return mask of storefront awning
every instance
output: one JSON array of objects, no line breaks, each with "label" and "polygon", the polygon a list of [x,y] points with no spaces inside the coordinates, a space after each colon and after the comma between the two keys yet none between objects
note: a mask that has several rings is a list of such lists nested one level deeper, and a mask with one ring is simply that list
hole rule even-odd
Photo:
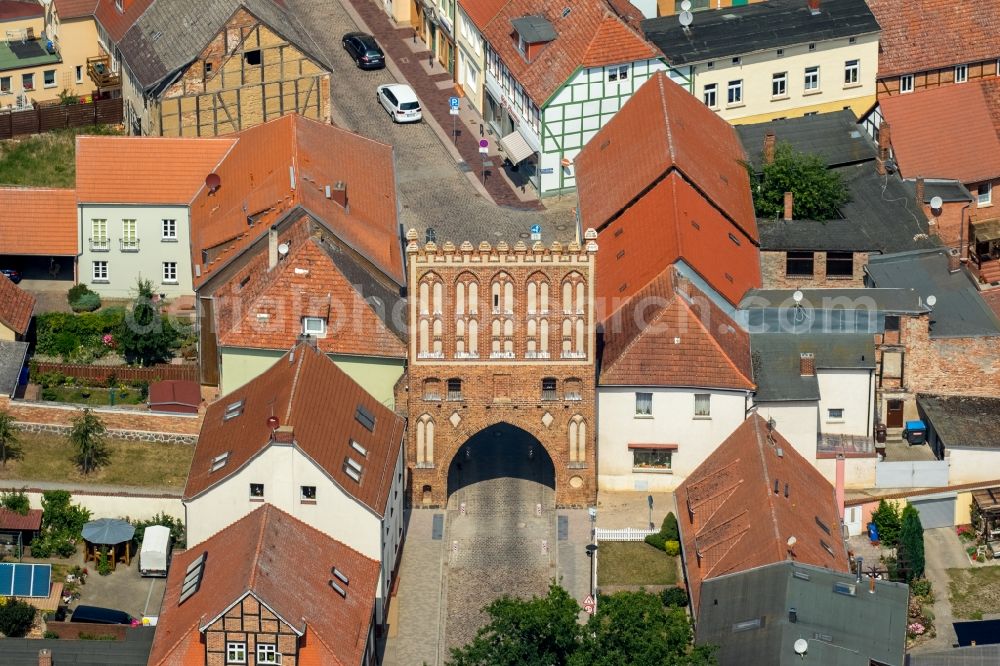
[{"label": "storefront awning", "polygon": [[535,152],[529,145],[519,131],[515,131],[500,139],[500,147],[505,153],[507,158],[512,164],[517,165]]},{"label": "storefront awning", "polygon": [[972,233],[976,241],[981,242],[1000,240],[1000,219],[994,219],[978,223],[974,223]]}]

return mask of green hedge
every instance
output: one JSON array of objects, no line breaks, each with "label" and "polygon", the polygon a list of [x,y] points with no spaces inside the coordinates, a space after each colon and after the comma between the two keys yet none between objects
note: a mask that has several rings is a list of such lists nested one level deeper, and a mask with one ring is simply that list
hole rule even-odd
[{"label": "green hedge", "polygon": [[64,362],[87,362],[105,355],[113,349],[105,344],[102,339],[105,334],[117,335],[123,324],[125,311],[122,307],[105,308],[97,312],[76,314],[59,312],[44,313],[36,316],[37,334],[36,352],[48,356],[61,357]]}]

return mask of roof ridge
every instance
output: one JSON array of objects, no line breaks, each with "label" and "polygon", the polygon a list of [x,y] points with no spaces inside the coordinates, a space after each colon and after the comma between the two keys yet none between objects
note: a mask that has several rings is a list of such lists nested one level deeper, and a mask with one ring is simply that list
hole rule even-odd
[{"label": "roof ridge", "polygon": [[[305,357],[307,352],[303,349],[303,353],[300,354],[297,366],[292,380],[292,384],[289,391],[289,399],[286,408],[286,414],[283,422],[287,424],[291,417],[291,413],[295,402],[296,394],[299,382],[299,378],[305,362]],[[292,354],[296,350],[301,348],[311,348],[310,344],[298,343],[292,350]]]},{"label": "roof ridge", "polygon": [[[257,573],[259,562],[263,547],[264,539],[264,535],[270,515],[271,507],[270,503],[265,503],[262,507],[257,543],[254,551],[253,562],[247,584],[247,588],[246,592],[253,594],[256,583]],[[258,595],[254,594],[255,598]]]},{"label": "roof ridge", "polygon": [[787,558],[787,553],[783,552],[781,546],[782,542],[779,523],[773,494],[769,491],[772,476],[770,468],[765,457],[764,448],[759,427],[763,417],[756,413],[750,417],[754,440],[761,464],[762,471],[766,481],[765,487],[766,501],[774,531],[775,539],[773,543],[777,546],[778,552],[777,562]]}]

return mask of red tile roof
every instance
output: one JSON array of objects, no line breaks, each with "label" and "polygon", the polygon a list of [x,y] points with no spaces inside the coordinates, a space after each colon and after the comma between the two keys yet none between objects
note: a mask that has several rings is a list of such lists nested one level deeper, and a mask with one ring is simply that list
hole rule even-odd
[{"label": "red tile roof", "polygon": [[[907,178],[922,177],[937,177],[955,179],[967,184],[1000,177],[1000,109],[1000,78],[991,78],[923,90],[911,94],[882,97],[879,101],[884,119],[889,124],[893,154],[902,175]],[[941,109],[948,109],[948,122],[942,122]]]},{"label": "red tile roof", "polygon": [[459,4],[477,28],[482,30],[488,23],[503,7],[510,0],[459,0]]},{"label": "red tile roof", "polygon": [[[172,562],[149,660],[151,666],[205,664],[204,646],[200,642],[200,632],[248,593],[295,629],[304,633],[305,645],[320,658],[318,662],[335,666],[361,664],[369,634],[380,567],[378,563],[272,506],[267,503],[197,546],[175,556]],[[178,604],[188,565],[203,554],[207,554],[200,588],[183,603]],[[346,597],[341,597],[329,584],[334,566],[350,580]]]},{"label": "red tile roof", "polygon": [[1000,289],[993,289],[980,292],[990,308],[991,308],[998,318],[1000,318]]},{"label": "red tile roof", "polygon": [[[327,335],[316,341],[322,352],[406,359],[407,351],[404,343],[387,325],[366,299],[377,295],[363,292],[364,284],[353,284],[337,265],[331,255],[333,248],[306,232],[297,234],[301,241],[290,243],[291,251],[273,270],[267,271],[267,248],[263,248],[253,265],[234,275],[219,293],[222,297],[238,299],[238,307],[229,308],[223,302],[218,305],[218,343],[223,346],[286,350],[293,346],[301,332],[302,317],[320,317],[327,322]],[[229,312],[241,318],[230,322]],[[306,228],[307,219],[295,223]],[[247,277],[251,279],[241,287],[237,285]],[[262,323],[259,314],[268,315]],[[387,311],[393,304],[383,303]]]},{"label": "red tile roof", "polygon": [[[393,147],[317,121],[290,114],[235,134],[236,144],[216,170],[222,181],[220,189],[212,195],[203,186],[191,205],[193,265],[200,265],[201,274],[194,277],[196,287],[265,232],[268,227],[299,205],[320,219],[344,241],[386,275],[401,285],[404,281],[402,252],[398,229]],[[325,188],[338,182],[345,182],[348,202],[347,210],[325,196]],[[217,256],[207,263],[202,260],[203,249]],[[254,217],[254,224],[248,228],[248,216]]]},{"label": "red tile roof", "polygon": [[202,401],[200,384],[194,381],[180,380],[165,380],[151,383],[148,390],[148,401],[152,409],[167,405],[172,405],[193,407],[196,412]]},{"label": "red tile roof", "polygon": [[120,0],[125,11],[119,11],[116,7],[116,0],[98,0],[95,15],[100,24],[104,27],[112,41],[116,44],[122,40],[126,33],[151,4],[155,0]]},{"label": "red tile roof", "polygon": [[76,18],[80,18],[93,15],[97,6],[98,0],[54,0],[55,8],[60,20],[67,20]]},{"label": "red tile roof", "polygon": [[[768,422],[754,413],[730,435],[675,491],[687,575],[693,610],[697,615],[702,581],[726,574],[744,571],[771,563],[789,560],[849,573],[848,559],[840,534],[840,523],[833,485],[776,430],[769,432]],[[789,551],[788,539],[795,536],[794,547]]]},{"label": "red tile roof", "polygon": [[207,175],[215,170],[220,161],[236,142],[233,138],[124,137],[118,136],[78,136],[76,150],[77,198],[80,203],[168,204],[187,205],[203,185]]},{"label": "red tile roof", "polygon": [[753,389],[749,336],[689,282],[680,277],[672,267],[665,270],[619,309],[614,317],[604,322],[604,345],[600,381],[602,385],[659,386],[680,386],[748,390]]},{"label": "red tile roof", "polygon": [[78,252],[78,222],[75,190],[69,189],[11,187],[0,187],[0,245],[5,255],[75,256]]},{"label": "red tile roof", "polygon": [[[511,73],[525,89],[531,99],[541,108],[558,89],[581,67],[595,67],[658,58],[660,52],[632,29],[625,26],[604,0],[577,0],[569,4],[564,0],[509,0],[482,30],[484,37],[497,52]],[[557,36],[553,41],[540,46],[538,54],[529,63],[518,51],[511,20],[526,16],[543,16],[550,22]],[[566,8],[572,9],[567,15],[562,16]]]},{"label": "red tile roof", "polygon": [[29,327],[36,303],[37,298],[5,277],[0,280],[0,323],[20,335],[26,334]]},{"label": "red tile roof", "polygon": [[41,529],[42,516],[43,512],[41,509],[30,509],[25,516],[5,508],[0,508],[0,530],[21,531],[37,531]]},{"label": "red tile roof", "polygon": [[866,0],[881,28],[878,71],[878,77],[896,76],[961,64],[1000,58],[1000,43],[996,39],[1000,32],[1000,0],[980,0],[976,2],[955,2],[951,0],[910,0],[901,6],[899,0]]},{"label": "red tile roof", "polygon": [[0,21],[6,21],[20,18],[41,17],[44,12],[41,4],[32,0],[0,0]]},{"label": "red tile roof", "polygon": [[756,242],[757,232],[748,174],[743,164],[746,159],[739,137],[734,128],[662,72],[658,72],[637,91],[614,117],[584,148],[574,160],[583,226],[598,229],[671,169],[678,169],[749,238]]},{"label": "red tile roof", "polygon": [[[304,342],[281,358],[267,371],[209,406],[201,430],[184,494],[185,499],[193,498],[222,482],[270,445],[273,432],[267,419],[274,414],[281,425],[293,428],[295,444],[351,496],[381,517],[384,512],[405,428],[405,421],[376,400],[324,355]],[[359,460],[364,468],[359,483],[344,473],[344,460],[349,455]],[[375,416],[374,433],[367,430],[354,416],[359,405]],[[228,405],[243,402],[242,414],[228,420],[223,419]],[[211,473],[212,459],[228,452],[228,460],[220,470]],[[367,458],[359,455],[351,446],[352,439],[368,450]]]}]

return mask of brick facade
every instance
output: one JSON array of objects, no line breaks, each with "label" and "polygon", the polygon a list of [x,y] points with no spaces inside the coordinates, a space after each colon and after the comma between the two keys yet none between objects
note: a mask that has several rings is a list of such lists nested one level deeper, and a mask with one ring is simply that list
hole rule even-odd
[{"label": "brick facade", "polygon": [[[406,404],[409,418],[407,456],[413,505],[442,506],[448,501],[448,471],[455,454],[469,438],[492,425],[507,423],[528,432],[542,444],[554,463],[556,504],[581,506],[593,504],[596,498],[595,339],[593,270],[597,235],[588,231],[585,248],[577,244],[527,247],[521,240],[512,247],[501,241],[495,248],[484,242],[475,248],[471,243],[418,246],[413,230],[408,235],[410,359],[407,383],[396,404]],[[448,380],[460,380],[460,392],[453,391],[456,385]]]},{"label": "brick facade", "polygon": [[819,251],[813,253],[814,268],[812,276],[787,275],[787,251],[769,251],[761,250],[760,256],[763,289],[784,289],[859,288],[864,286],[864,267],[868,264],[868,252],[853,252],[853,273],[852,277],[840,276],[827,276],[826,261],[828,253]]},{"label": "brick facade", "polygon": [[295,666],[298,662],[298,638],[292,628],[259,602],[253,594],[247,594],[240,602],[236,604],[221,617],[207,627],[204,633],[204,641],[206,653],[205,662],[207,666],[222,666],[236,662],[226,660],[227,643],[240,643],[245,645],[246,655],[245,664],[252,665],[258,663],[256,659],[258,643],[276,646],[277,651],[281,654],[280,663],[284,666]]}]

